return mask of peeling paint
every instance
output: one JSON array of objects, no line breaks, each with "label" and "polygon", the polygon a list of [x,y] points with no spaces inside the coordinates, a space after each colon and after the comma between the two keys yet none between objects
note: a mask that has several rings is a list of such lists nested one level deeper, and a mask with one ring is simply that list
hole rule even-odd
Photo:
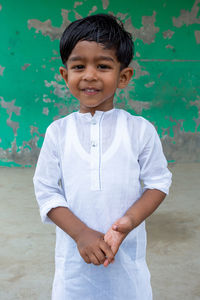
[{"label": "peeling paint", "polygon": [[44,134],[40,134],[38,128],[39,127],[34,126],[30,126],[30,132],[33,137],[33,133],[34,135],[35,133],[39,136],[44,137]]},{"label": "peeling paint", "polygon": [[73,11],[75,15],[75,19],[78,20],[84,17],[77,12],[78,11],[73,10]]},{"label": "peeling paint", "polygon": [[55,55],[59,55],[59,54],[57,50],[53,49],[53,54]]},{"label": "peeling paint", "polygon": [[56,120],[60,118],[60,116],[64,116],[68,114],[69,114],[69,109],[67,105],[62,103],[55,103],[55,107],[59,108],[58,109],[58,113],[59,113],[58,115],[54,117],[54,120]]},{"label": "peeling paint", "polygon": [[34,28],[36,29],[36,33],[38,33],[40,31],[44,36],[48,36],[53,40],[59,39],[62,34],[62,33],[64,30],[70,23],[68,16],[71,10],[67,10],[63,9],[61,10],[62,20],[63,18],[62,23],[60,27],[56,27],[52,26],[52,24],[51,20],[47,20],[44,22],[42,22],[36,19],[32,19],[28,20],[28,27],[29,29]]},{"label": "peeling paint", "polygon": [[200,95],[199,97],[198,95],[197,100],[193,101],[190,101],[190,105],[192,105],[193,107],[193,105],[197,106],[199,113],[199,117],[200,115]]},{"label": "peeling paint", "polygon": [[[116,14],[116,17],[120,19],[121,20],[125,20],[126,18],[127,16],[128,18],[128,13],[122,13],[120,12]],[[113,12],[112,14],[114,15]]]},{"label": "peeling paint", "polygon": [[21,107],[15,106],[15,103],[16,99],[15,99],[10,102],[8,102],[4,101],[3,97],[0,97],[1,101],[0,100],[0,105],[1,105],[3,109],[4,107],[9,115],[13,113],[13,112],[17,115],[19,116],[20,115]]},{"label": "peeling paint", "polygon": [[[156,33],[159,32],[159,27],[155,27],[156,17],[156,13],[154,10],[152,16],[142,16],[142,24],[143,26],[139,29],[135,28],[132,24],[132,22],[131,18],[128,18],[125,22],[125,27],[128,31],[132,33],[134,37],[134,39],[140,39],[146,44],[150,44],[154,42]],[[44,36],[50,36],[51,40],[59,39],[61,35],[64,30],[70,23],[68,17],[71,10],[70,10],[66,10],[62,9],[62,15],[63,21],[61,27],[53,27],[52,24],[51,20],[47,20],[44,22],[42,22],[36,19],[32,19],[28,21],[28,29],[35,28],[37,34],[40,30]],[[75,19],[79,19],[83,17],[75,10],[72,10],[73,11],[75,15]],[[119,13],[116,15],[122,19],[123,19],[128,15],[126,14]],[[104,6],[109,5],[108,1],[103,1],[105,2]],[[94,8],[96,12],[96,6],[92,8],[92,11]]]},{"label": "peeling paint", "polygon": [[199,132],[194,133],[190,132],[185,132],[181,130],[181,126],[180,124],[175,126],[173,130],[174,134],[173,138],[167,135],[160,140],[162,141],[163,149],[166,154],[166,156],[169,161],[182,162],[191,161],[191,156],[193,162],[199,162],[200,160],[200,136]]},{"label": "peeling paint", "polygon": [[170,49],[172,49],[174,52],[175,50],[174,46],[173,46],[169,44],[165,46],[165,48]]},{"label": "peeling paint", "polygon": [[74,4],[74,8],[78,7],[79,6],[83,5],[83,2],[77,2],[77,0]]},{"label": "peeling paint", "polygon": [[0,3],[0,11],[2,11],[2,5]]},{"label": "peeling paint", "polygon": [[193,59],[140,59],[141,62],[191,62],[195,63],[200,62],[200,59],[195,59],[197,60]]},{"label": "peeling paint", "polygon": [[48,82],[46,79],[44,82],[46,87],[52,87],[54,88],[54,92],[53,93],[59,97],[61,98],[65,98],[67,94],[70,94],[65,84],[59,84],[58,82],[54,81]]},{"label": "peeling paint", "polygon": [[[43,94],[43,99],[45,99],[49,96],[47,94]],[[37,98],[36,101],[39,101],[39,98]]]},{"label": "peeling paint", "polygon": [[139,64],[138,61],[134,60],[131,64],[132,68],[133,66],[134,72],[134,79],[137,79],[141,77],[142,76],[150,75],[149,74],[149,72],[145,70],[142,70],[142,68]]},{"label": "peeling paint", "polygon": [[49,111],[48,107],[43,107],[43,111],[42,112],[43,114],[48,116],[49,112]]},{"label": "peeling paint", "polygon": [[15,122],[11,120],[12,116],[13,112],[14,113],[19,116],[20,114],[21,107],[18,107],[14,105],[16,100],[15,99],[10,102],[5,102],[3,98],[4,97],[0,97],[1,101],[0,102],[0,106],[1,104],[2,108],[5,108],[7,113],[8,113],[9,117],[6,121],[7,125],[12,128],[15,136],[17,135],[17,130],[19,127],[19,122]]},{"label": "peeling paint", "polygon": [[52,58],[48,61],[50,62],[56,60],[60,60],[60,59],[59,55],[58,57],[50,57]]},{"label": "peeling paint", "polygon": [[133,101],[129,101],[129,104],[134,110],[137,114],[141,114],[142,110],[145,109],[149,109],[151,104],[149,102],[143,101],[139,101],[135,100]]},{"label": "peeling paint", "polygon": [[0,76],[3,76],[3,73],[5,69],[5,67],[2,67],[0,64]]},{"label": "peeling paint", "polygon": [[192,106],[196,106],[198,110],[198,118],[194,119],[194,120],[196,124],[195,132],[198,132],[199,136],[200,135],[200,131],[199,133],[198,131],[198,127],[200,130],[200,95],[199,97],[198,95],[197,100],[193,101],[190,101],[190,105]]},{"label": "peeling paint", "polygon": [[24,71],[32,64],[23,64],[25,65],[20,68]]},{"label": "peeling paint", "polygon": [[200,44],[200,31],[198,30],[197,30],[193,33],[195,33],[195,37],[197,45],[198,44]]},{"label": "peeling paint", "polygon": [[37,145],[38,140],[38,136],[36,134],[33,138],[28,141],[23,142],[23,145],[19,148],[16,143],[16,137],[14,140],[11,145],[11,148],[5,150],[2,148],[0,148],[0,161],[7,162],[14,162],[20,166],[24,166],[28,164],[33,165],[37,162],[38,154],[39,156],[40,149]]},{"label": "peeling paint", "polygon": [[152,87],[155,83],[155,81],[150,81],[152,82],[149,82],[146,84],[145,85],[146,88],[148,88]]},{"label": "peeling paint", "polygon": [[56,80],[57,81],[63,81],[63,79],[61,75],[61,74],[56,73],[54,77]]},{"label": "peeling paint", "polygon": [[102,0],[103,9],[106,10],[108,8],[109,4],[109,0]]},{"label": "peeling paint", "polygon": [[44,97],[46,98],[43,98],[43,102],[46,103],[51,103],[53,101],[51,99],[47,97],[48,98]]},{"label": "peeling paint", "polygon": [[175,32],[169,29],[168,30],[163,32],[162,35],[163,33],[163,38],[166,39],[171,39]]},{"label": "peeling paint", "polygon": [[39,127],[34,126],[30,126],[31,139],[27,141],[23,141],[22,146],[19,147],[17,146],[16,137],[14,139],[11,144],[11,147],[7,149],[0,148],[0,161],[10,163],[8,162],[13,162],[18,165],[20,166],[35,165],[37,161],[40,150],[40,147],[38,147],[38,141],[40,137],[44,138],[44,134],[39,133],[38,128]]},{"label": "peeling paint", "polygon": [[156,20],[155,15],[156,17],[156,12],[154,11],[152,16],[143,16],[142,19],[142,24],[143,26],[139,29],[135,28],[132,24],[132,22],[131,18],[128,18],[125,22],[125,27],[128,31],[132,33],[135,40],[137,39],[141,39],[142,40],[144,44],[150,44],[154,42],[156,33],[160,31],[159,27],[156,27],[155,24]]},{"label": "peeling paint", "polygon": [[[128,87],[124,90],[117,89],[115,97],[115,107],[127,110],[133,114],[138,114],[146,118],[156,126],[161,137],[166,156],[171,161],[200,161],[199,153],[200,119],[200,91],[199,76],[200,60],[199,56],[200,30],[198,26],[200,18],[200,1],[188,0],[177,2],[163,2],[155,1],[150,7],[148,1],[142,3],[138,0],[131,2],[122,3],[117,6],[115,2],[99,0],[94,1],[84,0],[79,0],[65,3],[56,3],[56,10],[50,5],[47,13],[45,6],[33,3],[39,13],[26,11],[27,7],[20,2],[15,7],[15,12],[17,28],[11,31],[9,25],[6,32],[8,39],[0,32],[2,42],[1,46],[4,56],[0,70],[1,85],[0,96],[0,164],[22,166],[35,164],[40,150],[46,128],[51,122],[72,112],[79,109],[78,102],[69,92],[58,70],[61,63],[58,48],[58,41],[63,31],[71,22],[81,17],[95,13],[102,13],[103,9],[123,20],[126,29],[132,33],[135,41],[136,56],[131,65],[134,69],[134,75]],[[3,28],[5,20],[13,20],[12,13],[3,9],[1,13],[0,27]],[[13,73],[9,71],[14,62],[17,80],[13,80]],[[27,45],[35,44],[30,53],[26,52]],[[29,76],[24,76],[24,72],[30,65],[35,67],[28,69]],[[45,19],[39,20],[41,15],[46,16]],[[25,56],[18,50],[23,49]],[[7,99],[13,99],[17,99],[8,102]],[[23,37],[19,34],[23,31]]]},{"label": "peeling paint", "polygon": [[200,0],[196,0],[194,3],[194,4],[191,9],[191,11],[185,10],[181,10],[180,15],[179,17],[173,17],[173,25],[177,27],[182,27],[184,24],[188,26],[194,24],[200,24],[200,17],[197,17],[199,12],[200,7],[199,9]]},{"label": "peeling paint", "polygon": [[88,15],[89,15],[97,11],[98,7],[97,9],[97,6],[93,6],[91,10],[90,10]]}]

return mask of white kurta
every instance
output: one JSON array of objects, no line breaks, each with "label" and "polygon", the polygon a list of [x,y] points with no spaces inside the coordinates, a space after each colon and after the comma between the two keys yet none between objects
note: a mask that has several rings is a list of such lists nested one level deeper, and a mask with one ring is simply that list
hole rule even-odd
[{"label": "white kurta", "polygon": [[[158,189],[167,194],[171,181],[171,174],[167,168],[167,163],[163,153],[160,140],[154,127],[145,118],[133,116],[125,111],[117,108],[106,112],[96,111],[94,115],[76,112],[54,122],[48,127],[40,154],[34,178],[35,191],[40,210],[41,217],[43,222],[51,222],[47,215],[51,209],[60,206],[67,207],[88,226],[95,230],[105,233],[116,220],[124,215],[127,210],[141,195],[144,189]],[[146,252],[146,240],[145,221],[128,235],[121,245],[115,258],[115,262],[107,267],[86,264],[80,255],[73,239],[56,226],[55,273],[52,296],[52,300],[77,300],[81,299],[92,300],[148,300],[152,299],[152,294],[150,282],[150,276],[145,258]],[[143,189],[140,185],[143,181]]]}]

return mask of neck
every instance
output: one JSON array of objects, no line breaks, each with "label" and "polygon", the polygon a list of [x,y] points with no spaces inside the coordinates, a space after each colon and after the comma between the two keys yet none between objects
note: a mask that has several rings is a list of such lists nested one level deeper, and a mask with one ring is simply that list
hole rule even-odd
[{"label": "neck", "polygon": [[85,108],[80,106],[80,108],[79,112],[82,113],[91,113],[92,117],[94,115],[96,111],[105,111],[105,112],[113,109],[114,107],[112,103],[112,106],[104,107],[87,108]]}]

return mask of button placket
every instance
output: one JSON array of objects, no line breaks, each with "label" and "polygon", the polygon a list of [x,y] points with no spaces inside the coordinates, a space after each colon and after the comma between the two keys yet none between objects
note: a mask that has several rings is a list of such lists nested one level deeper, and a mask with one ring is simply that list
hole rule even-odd
[{"label": "button placket", "polygon": [[100,169],[99,171],[100,165],[100,147],[99,143],[100,133],[100,128],[99,119],[97,120],[92,120],[91,123],[91,190],[100,190]]}]

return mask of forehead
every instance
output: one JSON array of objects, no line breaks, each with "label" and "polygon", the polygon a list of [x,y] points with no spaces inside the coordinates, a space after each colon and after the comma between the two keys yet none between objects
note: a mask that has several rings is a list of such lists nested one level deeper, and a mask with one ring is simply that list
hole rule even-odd
[{"label": "forehead", "polygon": [[104,59],[109,60],[114,62],[118,62],[116,55],[116,51],[113,49],[106,49],[104,45],[93,41],[79,41],[74,48],[71,53],[68,59],[68,61],[71,61],[76,60],[77,57],[81,59],[86,59],[88,58],[93,59],[97,59],[102,58],[100,59],[106,58]]}]

